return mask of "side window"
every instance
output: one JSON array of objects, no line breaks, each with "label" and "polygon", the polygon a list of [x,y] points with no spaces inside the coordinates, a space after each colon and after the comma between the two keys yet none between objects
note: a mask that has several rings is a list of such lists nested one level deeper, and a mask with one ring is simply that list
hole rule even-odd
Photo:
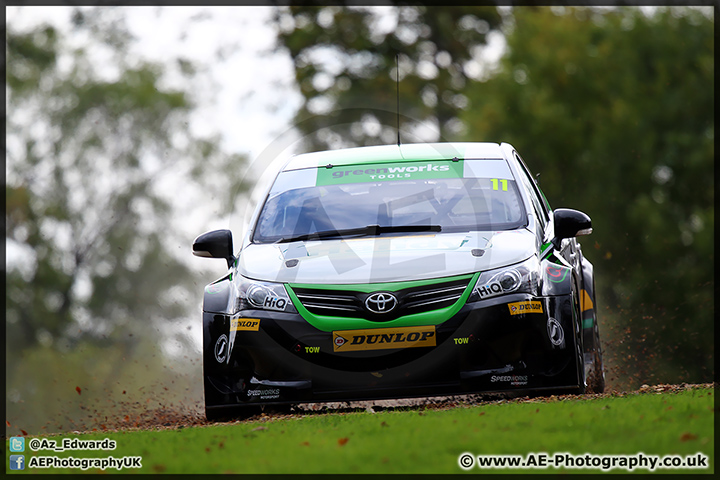
[{"label": "side window", "polygon": [[522,177],[523,182],[529,190],[534,209],[538,213],[538,217],[544,229],[550,219],[549,214],[550,208],[546,198],[540,190],[522,159],[516,152],[515,156],[522,169],[523,174]]}]

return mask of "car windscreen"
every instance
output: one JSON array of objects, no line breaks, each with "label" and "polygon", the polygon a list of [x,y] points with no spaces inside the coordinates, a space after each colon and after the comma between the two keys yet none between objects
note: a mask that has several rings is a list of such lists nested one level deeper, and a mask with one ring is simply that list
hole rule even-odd
[{"label": "car windscreen", "polygon": [[[432,231],[449,232],[509,230],[527,225],[527,218],[517,186],[505,161],[497,160],[451,161],[431,162],[367,165],[346,168],[338,167],[287,171],[279,174],[258,217],[253,237],[254,243],[272,243],[301,238],[311,238],[313,234],[363,234],[387,231],[421,231],[425,227]],[[368,230],[368,226],[381,227]]]}]

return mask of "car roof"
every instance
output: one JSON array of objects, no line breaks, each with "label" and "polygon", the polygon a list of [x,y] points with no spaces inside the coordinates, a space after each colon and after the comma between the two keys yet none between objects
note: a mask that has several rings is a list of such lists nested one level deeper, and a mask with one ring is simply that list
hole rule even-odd
[{"label": "car roof", "polygon": [[281,171],[285,171],[321,167],[329,165],[336,166],[419,161],[444,160],[452,159],[456,157],[460,159],[501,159],[505,158],[500,144],[488,142],[450,142],[448,143],[427,143],[358,147],[301,154],[292,157]]}]

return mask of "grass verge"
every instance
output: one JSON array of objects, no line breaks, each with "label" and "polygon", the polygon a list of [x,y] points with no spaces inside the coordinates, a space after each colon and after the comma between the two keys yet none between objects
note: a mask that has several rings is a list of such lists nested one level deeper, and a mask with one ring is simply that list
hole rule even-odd
[{"label": "grass verge", "polygon": [[[714,473],[714,390],[705,388],[674,393],[642,393],[597,398],[557,397],[522,402],[514,401],[459,407],[445,410],[415,409],[374,413],[317,414],[262,418],[248,421],[178,429],[89,433],[57,436],[25,437],[25,471],[9,470],[9,444],[7,451],[6,473],[81,473],[80,469],[30,468],[42,456],[86,458],[141,456],[142,468],[120,470],[126,473],[465,473],[458,463],[459,456],[467,451],[473,455],[520,455],[526,458],[528,453],[586,455],[669,455],[690,456],[700,453],[708,456],[708,467],[689,471],[699,473]],[[59,445],[68,439],[101,440],[107,438],[118,444],[113,451],[31,451],[31,440],[53,440]],[[537,468],[492,470],[475,465],[467,473],[497,472],[514,473],[600,473],[600,468],[587,469]],[[84,473],[99,473],[100,469],[91,467]],[[647,473],[648,469],[636,468],[635,473]],[[614,473],[626,473],[625,469],[613,469]],[[108,468],[105,473],[117,473],[116,469]]]}]

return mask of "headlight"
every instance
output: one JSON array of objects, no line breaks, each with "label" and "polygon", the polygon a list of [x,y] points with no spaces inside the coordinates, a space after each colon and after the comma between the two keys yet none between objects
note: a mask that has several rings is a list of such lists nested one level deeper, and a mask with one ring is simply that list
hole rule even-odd
[{"label": "headlight", "polygon": [[479,278],[468,301],[475,301],[512,293],[528,293],[532,295],[537,295],[538,287],[538,259],[534,256],[527,260],[518,264],[488,271],[482,273]]},{"label": "headlight", "polygon": [[291,313],[297,313],[287,293],[283,284],[255,281],[239,276],[237,277],[239,281],[238,287],[239,295],[238,310],[256,309],[263,310],[279,311]]}]

